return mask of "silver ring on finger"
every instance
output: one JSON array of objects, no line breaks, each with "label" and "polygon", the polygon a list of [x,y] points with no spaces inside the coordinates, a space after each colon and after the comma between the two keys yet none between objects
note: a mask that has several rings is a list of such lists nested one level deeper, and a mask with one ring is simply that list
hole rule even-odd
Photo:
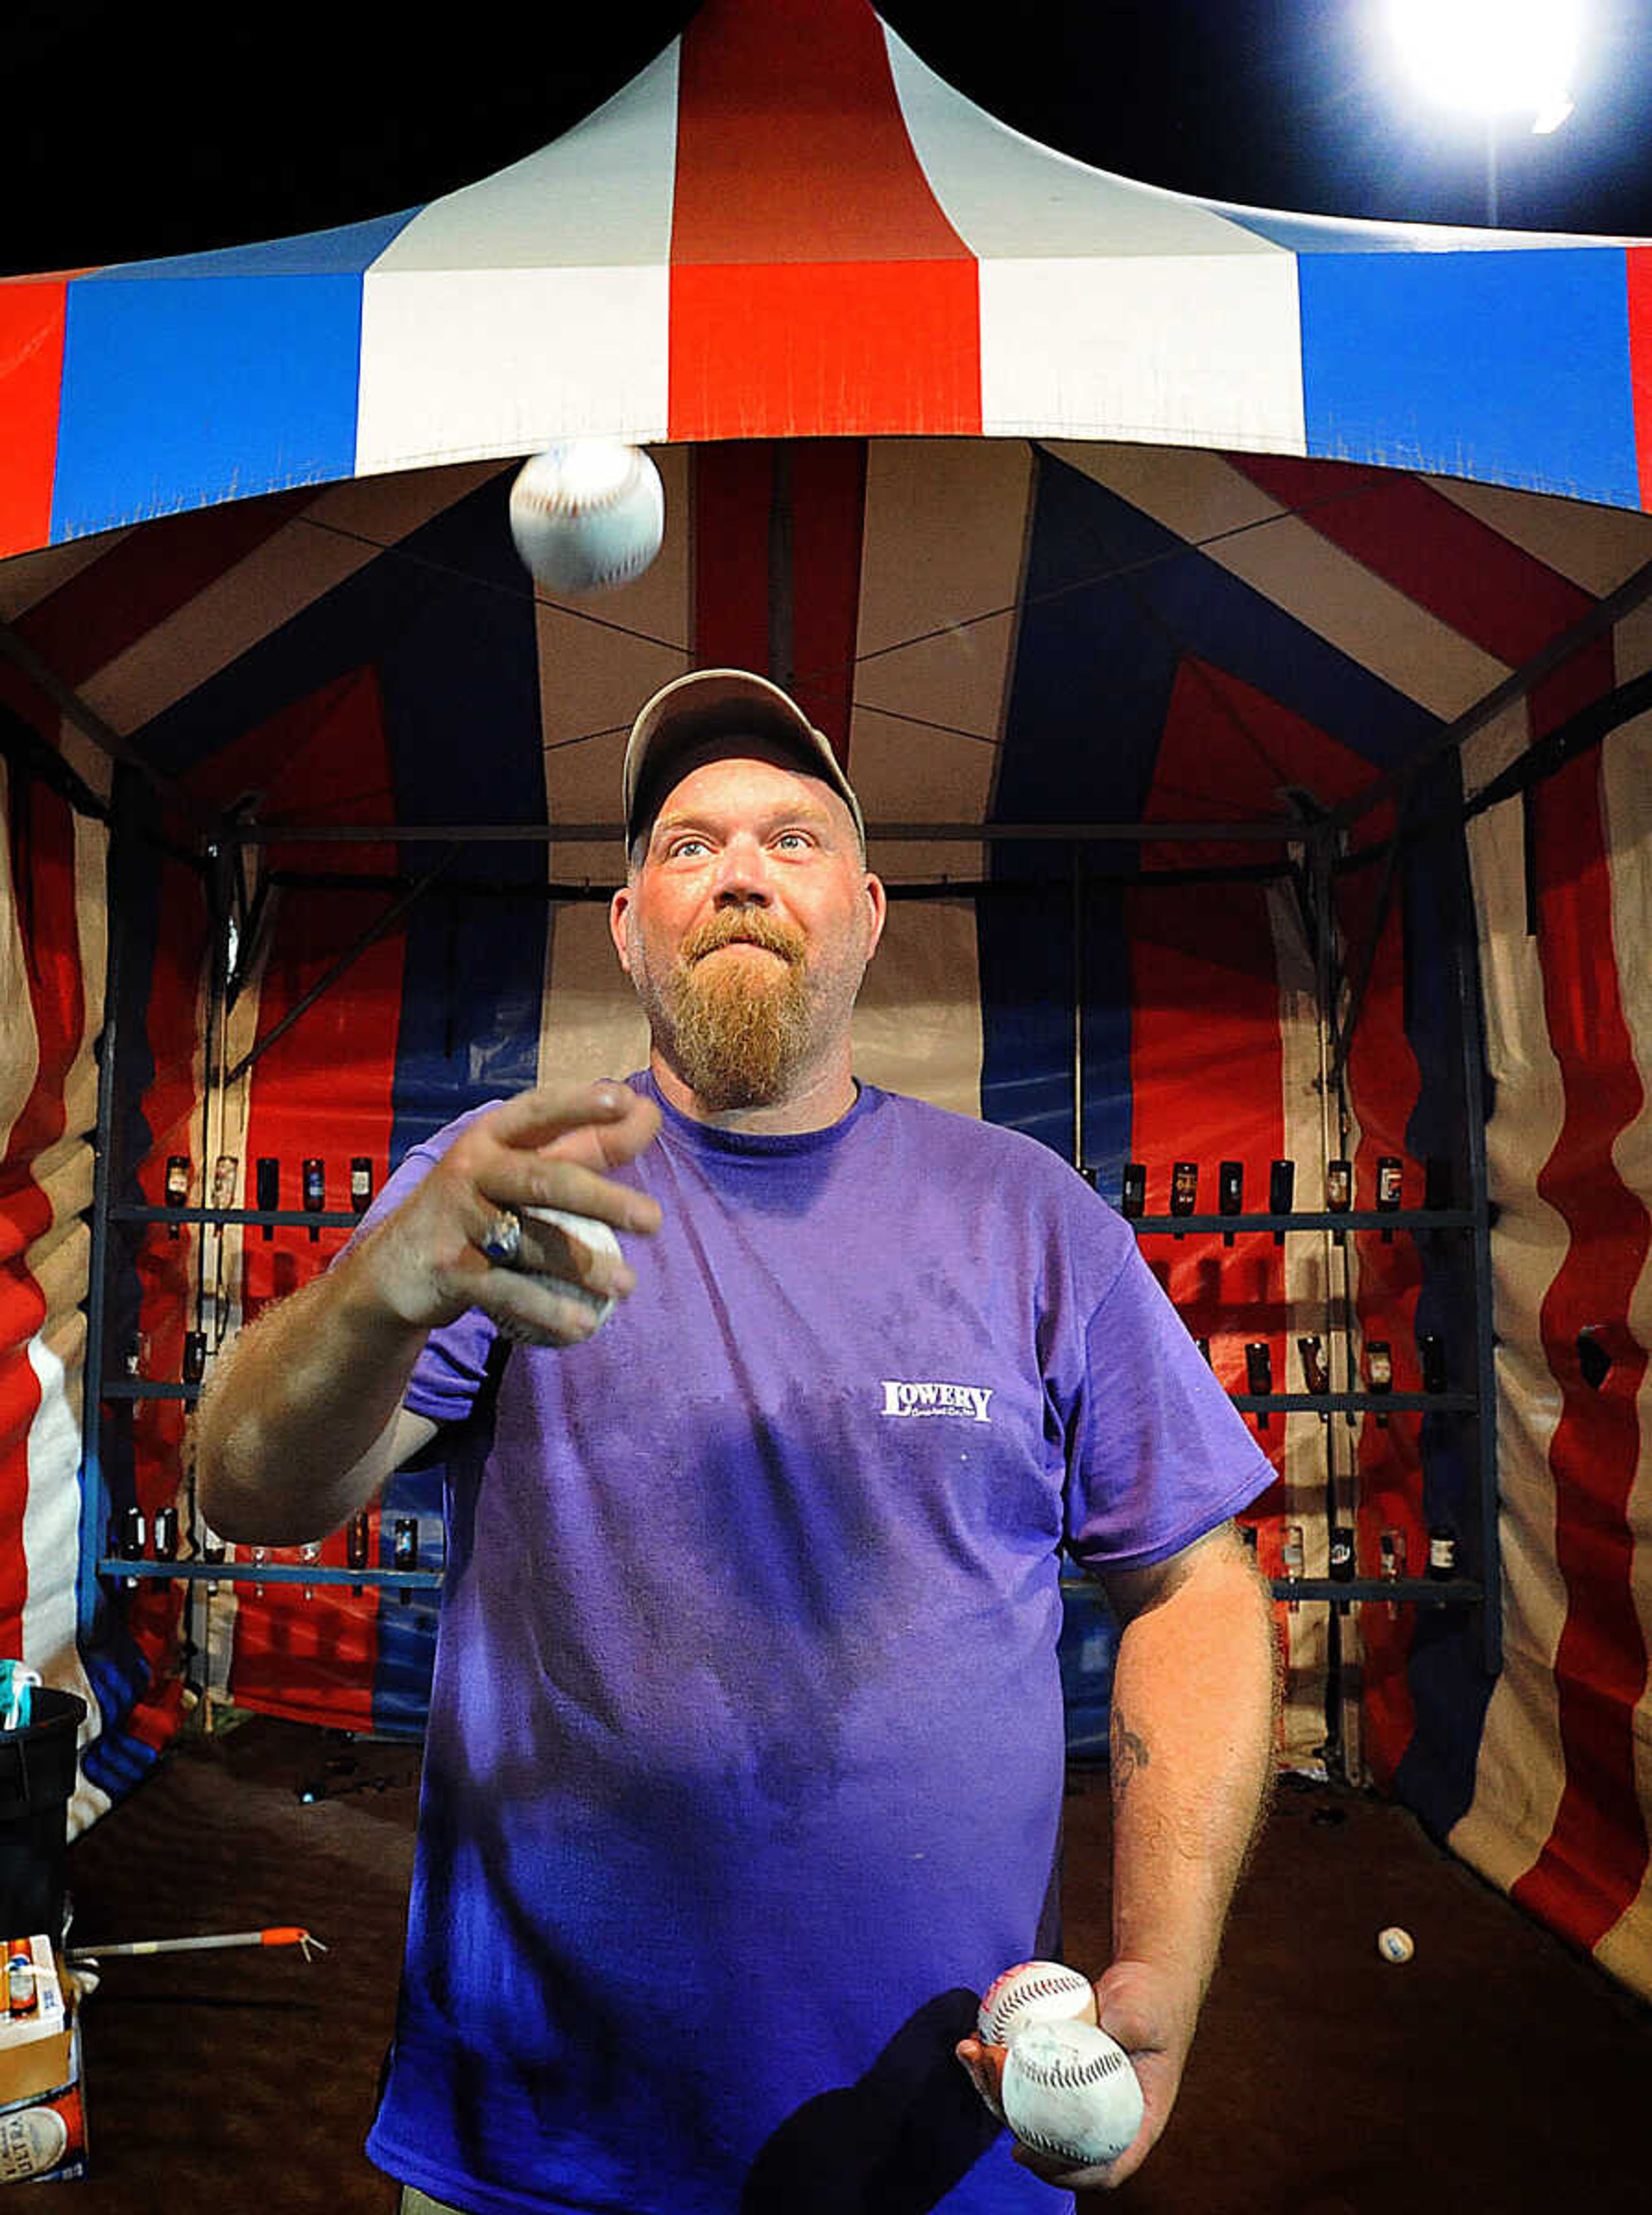
[{"label": "silver ring on finger", "polygon": [[515,1210],[507,1207],[500,1209],[481,1245],[481,1250],[488,1261],[500,1267],[510,1268],[515,1266],[521,1249],[523,1232],[522,1219]]}]

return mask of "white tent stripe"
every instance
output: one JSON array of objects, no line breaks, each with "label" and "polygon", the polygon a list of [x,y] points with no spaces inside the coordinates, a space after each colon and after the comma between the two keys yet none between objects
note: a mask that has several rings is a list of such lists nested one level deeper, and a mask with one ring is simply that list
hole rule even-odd
[{"label": "white tent stripe", "polygon": [[[1495,1102],[1486,1131],[1490,1192],[1499,1211],[1493,1237],[1504,1665],[1487,1709],[1478,1751],[1474,1800],[1451,1834],[1452,1850],[1507,1888],[1529,1868],[1550,1832],[1566,1781],[1552,1671],[1568,1605],[1554,1547],[1554,1483],[1548,1460],[1561,1404],[1542,1345],[1540,1309],[1569,1242],[1565,1220],[1536,1190],[1536,1169],[1551,1155],[1565,1113],[1560,1069],[1548,1038],[1537,943],[1526,932],[1521,807],[1513,800],[1474,818],[1467,830],[1485,1009],[1486,1054]],[[1465,784],[1472,790],[1495,776],[1526,747],[1529,735],[1524,708],[1516,708],[1471,739],[1464,749]]]}]

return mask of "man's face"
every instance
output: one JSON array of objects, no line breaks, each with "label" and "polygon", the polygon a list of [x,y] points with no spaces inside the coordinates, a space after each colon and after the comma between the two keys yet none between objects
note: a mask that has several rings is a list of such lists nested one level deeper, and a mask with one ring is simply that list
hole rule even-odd
[{"label": "man's face", "polygon": [[829,784],[758,745],[697,762],[666,792],[627,887],[615,896],[611,924],[620,960],[638,990],[657,1049],[709,1112],[775,1105],[802,1089],[847,1049],[850,1018],[862,976],[882,928],[883,887],[865,871],[851,815]]}]

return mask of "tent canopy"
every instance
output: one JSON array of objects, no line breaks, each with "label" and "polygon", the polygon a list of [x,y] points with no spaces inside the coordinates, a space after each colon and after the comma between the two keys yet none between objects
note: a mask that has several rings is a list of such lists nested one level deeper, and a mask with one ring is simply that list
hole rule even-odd
[{"label": "tent canopy", "polygon": [[429,205],[345,228],[227,251],[0,284],[0,401],[17,440],[0,492],[0,555],[215,502],[435,463],[525,454],[556,438],[598,432],[642,442],[856,435],[1072,438],[1341,458],[1639,506],[1645,481],[1649,250],[1620,242],[1296,217],[1192,199],[1084,167],[1008,130],[945,85],[862,0],[710,0],[678,40],[596,114],[537,154]]}]

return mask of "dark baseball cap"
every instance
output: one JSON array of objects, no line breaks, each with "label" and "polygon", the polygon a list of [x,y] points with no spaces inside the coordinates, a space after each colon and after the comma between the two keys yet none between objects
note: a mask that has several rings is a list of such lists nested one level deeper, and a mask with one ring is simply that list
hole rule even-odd
[{"label": "dark baseball cap", "polygon": [[864,854],[867,835],[859,801],[827,739],[784,690],[765,678],[739,669],[720,668],[691,672],[666,684],[645,703],[633,724],[624,758],[623,787],[627,848],[659,805],[672,762],[689,747],[716,736],[762,738],[781,745],[808,773],[819,776],[840,795],[851,811]]}]

